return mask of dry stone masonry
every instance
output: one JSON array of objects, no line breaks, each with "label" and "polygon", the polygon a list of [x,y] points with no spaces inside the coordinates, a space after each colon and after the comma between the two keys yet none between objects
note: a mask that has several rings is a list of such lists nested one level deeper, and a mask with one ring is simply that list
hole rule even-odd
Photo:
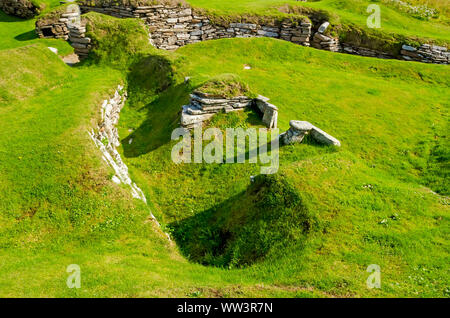
[{"label": "dry stone masonry", "polygon": [[[150,36],[153,45],[160,49],[173,50],[185,45],[202,41],[216,39],[240,37],[268,37],[281,39],[303,45],[309,45],[309,41],[311,33],[311,22],[302,17],[287,19],[282,21],[245,23],[238,21],[227,24],[222,24],[214,23],[211,18],[196,12],[191,8],[186,6],[155,5],[149,6],[114,6],[93,4],[93,6],[83,5],[83,1],[80,5],[82,12],[93,11],[121,18],[138,18],[143,20],[149,27]],[[267,20],[261,17],[261,21]]]},{"label": "dry stone masonry", "polygon": [[114,169],[115,173],[113,180],[117,183],[122,183],[130,187],[132,196],[145,202],[147,202],[144,194],[142,191],[129,177],[128,168],[122,160],[120,155],[117,150],[120,145],[119,135],[116,126],[118,123],[120,112],[125,103],[127,94],[123,91],[123,87],[119,86],[115,92],[113,97],[104,101],[101,108],[102,120],[97,128],[92,130],[89,134],[96,145],[101,151],[103,155],[103,159]]},{"label": "dry stone masonry", "polygon": [[16,16],[22,18],[28,19],[33,17],[39,14],[40,10],[31,1],[27,0],[0,0],[0,9],[6,13],[6,14]]},{"label": "dry stone masonry", "polygon": [[403,59],[412,61],[416,61],[429,63],[448,64],[450,61],[450,51],[445,47],[426,44],[422,44],[419,48],[415,48],[407,45],[403,45],[401,52]]},{"label": "dry stone masonry", "polygon": [[78,24],[81,20],[81,14],[77,6],[71,6],[72,9],[66,9],[69,11],[57,12],[53,13],[51,16],[36,20],[36,31],[37,35],[41,38],[55,38],[60,39],[69,40],[69,35],[71,26]]},{"label": "dry stone masonry", "polygon": [[312,47],[319,49],[335,52],[339,52],[339,42],[338,40],[331,37],[327,36],[324,34],[330,25],[330,23],[328,22],[324,22],[319,28],[317,32],[314,34],[312,43]]},{"label": "dry stone masonry", "polygon": [[41,38],[58,38],[68,40],[74,49],[75,54],[79,56],[80,60],[87,57],[91,48],[91,39],[85,35],[86,29],[85,23],[81,19],[81,11],[77,5],[71,5],[66,8],[66,10],[49,18],[36,20],[36,29],[37,35]]},{"label": "dry stone masonry", "polygon": [[284,144],[288,144],[301,143],[305,136],[309,134],[312,138],[318,142],[323,144],[336,146],[340,147],[341,145],[340,141],[310,123],[306,121],[301,121],[292,120],[290,123],[290,129],[281,135],[279,136]]},{"label": "dry stone masonry", "polygon": [[[122,160],[120,155],[117,150],[120,145],[119,135],[116,126],[119,120],[120,112],[124,105],[127,97],[127,94],[123,87],[119,85],[112,98],[105,100],[104,101],[101,108],[101,123],[94,129],[89,132],[89,135],[97,147],[101,150],[103,159],[115,172],[115,174],[111,180],[117,184],[123,184],[129,187],[133,198],[141,200],[147,204],[147,201],[144,193],[131,179],[128,172],[128,168]],[[159,223],[150,210],[150,218],[160,227]],[[169,234],[165,233],[170,242],[171,241]]]},{"label": "dry stone masonry", "polygon": [[190,104],[182,107],[181,126],[188,129],[194,128],[195,126],[202,125],[203,122],[208,120],[217,113],[222,112],[229,113],[229,112],[241,110],[247,107],[256,107],[263,115],[263,122],[269,128],[277,128],[278,108],[272,104],[268,103],[269,99],[260,95],[254,99],[245,96],[241,96],[232,98],[226,98],[214,96],[196,91],[191,95]]},{"label": "dry stone masonry", "polygon": [[75,54],[77,54],[81,60],[87,57],[91,48],[91,39],[85,35],[86,29],[85,24],[81,23],[77,25],[77,24],[69,26],[69,40],[71,44],[74,49]]},{"label": "dry stone masonry", "polygon": [[[226,22],[193,9],[185,4],[181,5],[159,4],[144,6],[140,6],[132,4],[119,5],[112,1],[95,1],[79,0],[81,12],[93,11],[120,18],[135,18],[142,19],[148,27],[150,40],[155,47],[167,50],[174,50],[185,45],[207,40],[240,37],[269,37],[283,40],[306,46],[311,46],[318,49],[370,57],[389,59],[399,59],[429,63],[449,64],[450,53],[446,47],[423,44],[418,49],[404,44],[400,53],[400,57],[384,52],[357,46],[347,43],[340,43],[339,39],[329,36],[326,31],[330,26],[329,22],[322,23],[314,34],[312,22],[304,17],[290,17],[280,21],[272,17],[252,17],[242,21],[243,17],[235,21]],[[69,25],[73,13],[67,12],[54,19],[39,19],[36,24],[36,31],[39,37],[49,38],[62,38],[68,40],[71,32],[73,38],[72,44],[81,57],[87,56],[91,45],[89,39],[84,37],[84,32],[71,31]],[[321,23],[315,20],[314,25]],[[0,0],[1,1],[15,1],[13,0]]]}]

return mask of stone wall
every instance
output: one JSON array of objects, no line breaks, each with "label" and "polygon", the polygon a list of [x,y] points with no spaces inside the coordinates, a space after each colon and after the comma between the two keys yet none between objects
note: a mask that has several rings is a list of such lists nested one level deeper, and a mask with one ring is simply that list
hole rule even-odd
[{"label": "stone wall", "polygon": [[138,18],[143,20],[149,27],[150,36],[153,45],[160,49],[173,50],[185,45],[202,41],[216,39],[240,37],[268,37],[277,38],[303,45],[309,45],[311,30],[311,23],[304,18],[288,19],[281,21],[267,21],[272,20],[267,17],[254,18],[260,20],[251,22],[233,21],[228,23],[215,22],[209,17],[195,11],[189,7],[183,6],[158,5],[146,6],[105,6],[107,7],[80,5],[82,13],[92,11],[109,15],[121,18]]},{"label": "stone wall", "polygon": [[229,112],[241,110],[247,107],[257,108],[262,115],[262,120],[268,128],[277,128],[278,108],[272,104],[268,103],[269,99],[260,95],[254,99],[244,96],[228,98],[213,96],[200,92],[196,91],[191,95],[190,104],[182,107],[181,124],[182,127],[189,129],[193,128],[198,125],[202,125],[204,121],[208,120],[217,113],[222,112],[229,113]]},{"label": "stone wall", "polygon": [[[216,21],[217,19],[198,12],[186,5],[163,5],[139,6],[130,4],[126,5],[116,5],[106,2],[99,4],[94,1],[89,6],[86,0],[81,2],[81,13],[92,11],[120,18],[138,18],[143,20],[148,27],[151,43],[158,48],[168,50],[174,50],[184,45],[207,40],[240,37],[270,37],[288,41],[305,46],[311,46],[318,49],[370,57],[389,59],[400,59],[410,61],[441,64],[448,64],[450,60],[450,53],[447,48],[425,44],[417,48],[404,45],[398,57],[388,53],[346,43],[339,43],[339,39],[326,35],[326,31],[330,24],[324,21],[317,29],[318,21],[315,28],[310,21],[302,17],[285,19],[281,21],[268,17],[255,17],[249,18],[245,21]],[[67,23],[67,13],[62,13],[60,17],[51,23],[39,20],[36,25],[36,31],[40,37],[48,37],[69,39],[70,32]],[[91,46],[90,39],[85,38],[78,41],[82,34],[74,34],[74,46],[79,52],[81,57],[86,57]],[[313,36],[311,30],[317,30]]]},{"label": "stone wall", "polygon": [[28,19],[33,17],[39,14],[40,10],[28,0],[0,0],[0,9],[6,13],[6,14],[16,16],[22,18]]},{"label": "stone wall", "polygon": [[36,21],[36,33],[41,38],[56,38],[68,40],[73,48],[75,53],[82,59],[87,57],[91,48],[91,39],[85,35],[86,29],[85,24],[81,19],[81,12],[78,6],[72,4],[63,11],[53,13],[50,17],[45,17]]},{"label": "stone wall", "polygon": [[78,55],[81,60],[87,57],[91,48],[91,39],[85,35],[86,27],[84,23],[79,24],[71,25],[68,27],[69,31],[69,40],[71,45],[74,49],[74,53]]},{"label": "stone wall", "polygon": [[99,125],[89,133],[89,134],[96,145],[101,151],[103,160],[109,164],[114,170],[115,174],[112,179],[115,183],[129,186],[131,193],[134,198],[142,200],[146,203],[146,197],[142,191],[131,179],[128,172],[128,168],[122,160],[120,155],[116,148],[120,146],[120,140],[117,128],[116,126],[119,120],[120,112],[125,103],[127,95],[122,86],[119,86],[115,92],[113,97],[104,101],[101,108],[102,119]]},{"label": "stone wall", "polygon": [[419,48],[415,48],[411,46],[403,45],[401,52],[403,59],[411,61],[416,61],[428,63],[444,64],[448,64],[450,61],[450,51],[445,47],[426,44],[422,44]]}]

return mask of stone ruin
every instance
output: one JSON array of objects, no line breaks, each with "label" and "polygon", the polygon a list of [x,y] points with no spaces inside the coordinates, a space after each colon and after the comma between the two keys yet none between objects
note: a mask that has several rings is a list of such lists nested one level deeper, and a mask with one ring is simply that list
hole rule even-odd
[{"label": "stone ruin", "polygon": [[306,121],[302,121],[292,120],[290,123],[290,129],[284,133],[280,135],[280,139],[284,144],[288,144],[301,143],[306,135],[310,135],[313,139],[319,143],[341,147],[340,141],[310,123]]},{"label": "stone ruin", "polygon": [[229,112],[241,110],[245,108],[256,108],[262,115],[262,122],[269,128],[277,128],[278,108],[268,102],[268,98],[259,95],[257,98],[250,98],[246,96],[241,96],[230,98],[226,98],[218,96],[214,96],[197,91],[190,95],[190,104],[182,107],[181,124],[182,127],[189,129],[193,128],[198,125],[202,125],[203,122],[208,120],[217,113],[222,112],[229,113]]},{"label": "stone ruin", "polygon": [[[268,98],[260,95],[256,98],[251,98],[244,96],[229,98],[214,96],[197,91],[191,94],[190,104],[182,107],[181,124],[182,128],[191,129],[197,126],[201,126],[204,122],[210,119],[216,114],[220,112],[228,113],[250,107],[262,113],[262,122],[270,129],[277,128],[278,114],[278,108],[274,105],[270,104]],[[282,144],[287,144],[301,143],[304,139],[306,135],[310,135],[318,143],[341,147],[340,141],[310,123],[306,121],[291,120],[290,123],[290,129],[279,136]]]},{"label": "stone ruin", "polygon": [[[139,18],[147,25],[151,44],[160,49],[173,50],[185,45],[208,40],[230,38],[269,37],[287,41],[304,46],[311,46],[318,49],[362,56],[389,59],[400,59],[410,61],[441,64],[448,64],[450,60],[450,53],[446,47],[422,44],[418,49],[404,44],[399,56],[384,52],[348,43],[340,43],[339,39],[328,35],[326,31],[330,26],[330,22],[314,21],[315,25],[322,23],[314,33],[312,22],[303,17],[290,17],[278,22],[270,17],[248,20],[239,18],[228,21],[218,21],[213,17],[192,8],[186,4],[181,5],[157,4],[142,6],[134,4],[118,4],[113,1],[96,1],[80,0],[80,8],[82,13],[93,11],[119,18]],[[36,22],[36,31],[39,37],[69,39],[70,30],[67,24],[67,13],[62,13],[59,20],[47,21],[44,17]],[[81,42],[77,41],[83,33],[74,34],[74,47],[80,54],[80,58],[86,56],[91,47],[90,39],[82,38]],[[26,0],[0,0],[0,1],[28,1]]]},{"label": "stone ruin", "polygon": [[49,19],[40,19],[36,21],[36,33],[41,38],[56,38],[63,39],[70,42],[71,45],[74,49],[74,53],[78,55],[81,60],[87,57],[91,48],[91,39],[85,35],[86,29],[85,23],[81,19],[81,12],[79,6],[75,4],[70,5],[62,12]]},{"label": "stone ruin", "polygon": [[30,19],[39,14],[40,11],[38,7],[34,5],[31,1],[27,0],[0,0],[0,9],[6,13],[6,14],[15,16],[26,19]]}]

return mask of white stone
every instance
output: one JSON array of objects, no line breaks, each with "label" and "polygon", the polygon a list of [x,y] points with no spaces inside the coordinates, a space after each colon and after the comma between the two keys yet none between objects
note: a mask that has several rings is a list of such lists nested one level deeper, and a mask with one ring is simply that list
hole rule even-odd
[{"label": "white stone", "polygon": [[120,184],[121,182],[119,178],[115,175],[112,177],[112,181],[117,184]]},{"label": "white stone", "polygon": [[330,23],[329,22],[325,22],[319,27],[318,32],[320,33],[324,33],[330,25]]},{"label": "white stone", "polygon": [[55,54],[58,54],[58,49],[53,47],[49,47],[47,48]]}]

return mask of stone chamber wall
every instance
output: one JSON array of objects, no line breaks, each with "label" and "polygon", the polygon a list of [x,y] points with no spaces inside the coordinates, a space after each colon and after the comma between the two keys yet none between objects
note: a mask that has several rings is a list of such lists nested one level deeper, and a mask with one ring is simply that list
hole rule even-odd
[{"label": "stone chamber wall", "polygon": [[[325,31],[329,26],[328,21],[317,27],[321,22],[316,21],[312,22],[301,17],[287,19],[279,21],[264,17],[257,18],[258,21],[246,22],[236,21],[226,22],[218,22],[213,18],[200,13],[185,5],[153,5],[149,6],[115,5],[105,2],[100,5],[95,2],[88,6],[86,1],[81,3],[80,8],[82,13],[93,11],[120,18],[135,18],[142,19],[148,27],[151,41],[155,47],[167,50],[174,50],[184,45],[207,40],[238,37],[270,37],[288,41],[305,46],[311,46],[318,49],[370,57],[389,59],[399,59],[429,63],[446,64],[450,63],[450,51],[445,47],[423,44],[418,49],[404,44],[399,57],[384,52],[357,46],[347,43],[339,43],[338,39],[328,36]],[[36,31],[40,37],[49,37],[69,39],[69,29],[67,25],[67,14],[62,14],[59,20],[51,22],[37,22]],[[75,48],[80,53],[82,57],[87,56],[90,48],[90,39],[86,38],[82,31],[77,34],[73,34]]]},{"label": "stone chamber wall", "polygon": [[72,6],[65,12],[61,12],[47,18],[36,20],[36,33],[41,38],[54,38],[63,39],[70,42],[71,46],[74,48],[74,52],[82,59],[87,57],[91,48],[91,39],[85,36],[86,28],[81,19],[81,13],[78,6]]},{"label": "stone chamber wall", "polygon": [[6,13],[6,14],[16,16],[22,18],[28,19],[33,17],[39,14],[39,8],[34,5],[28,0],[0,0],[0,9]]},{"label": "stone chamber wall", "polygon": [[278,113],[278,109],[276,106],[269,103],[269,99],[263,96],[259,96],[253,99],[246,96],[240,96],[232,98],[226,98],[208,95],[198,91],[195,91],[190,97],[190,104],[182,107],[181,126],[187,129],[190,129],[202,124],[216,114],[220,112],[230,113],[229,112],[241,110],[245,108],[252,108],[256,109],[261,113],[263,123],[269,128],[277,128]]}]

